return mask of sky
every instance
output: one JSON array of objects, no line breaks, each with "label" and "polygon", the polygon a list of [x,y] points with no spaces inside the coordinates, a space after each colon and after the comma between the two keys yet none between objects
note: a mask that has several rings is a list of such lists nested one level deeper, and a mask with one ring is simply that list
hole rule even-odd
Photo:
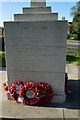
[{"label": "sky", "polygon": [[[13,21],[14,19],[14,14],[22,13],[22,8],[25,7],[30,7],[30,1],[28,2],[23,1],[25,2],[23,2],[19,0],[16,1],[18,2],[14,2],[10,0],[9,1],[5,1],[1,2],[0,0],[0,26],[3,26],[3,22],[6,21]],[[70,14],[70,9],[74,6],[76,5],[77,0],[74,1],[74,0],[71,2],[69,0],[65,0],[68,1],[69,2],[64,2],[66,1],[64,0],[60,2],[59,0],[56,2],[50,1],[52,2],[47,1],[46,6],[51,6],[53,14],[54,13],[58,13],[58,19],[61,20],[64,15],[67,21],[68,20],[70,22],[71,22],[73,18]],[[13,0],[15,1],[17,0]]]}]

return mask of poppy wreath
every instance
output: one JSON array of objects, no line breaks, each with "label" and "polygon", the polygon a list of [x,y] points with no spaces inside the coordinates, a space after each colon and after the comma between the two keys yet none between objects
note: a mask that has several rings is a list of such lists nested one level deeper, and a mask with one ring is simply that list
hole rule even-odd
[{"label": "poppy wreath", "polygon": [[46,83],[38,82],[40,83],[34,83],[36,84],[32,83],[26,83],[25,82],[24,87],[21,88],[19,94],[20,96],[24,97],[24,99],[23,103],[26,104],[30,105],[39,104],[49,103],[51,100],[53,96],[53,91],[50,85]]},{"label": "poppy wreath", "polygon": [[18,103],[21,103],[18,101],[19,93],[19,92],[22,86],[24,86],[24,82],[20,81],[16,81],[18,82],[14,82],[11,86],[9,91],[10,93],[10,97]]},{"label": "poppy wreath", "polygon": [[23,97],[24,97],[23,103],[28,105],[32,105],[37,104],[40,98],[37,86],[36,85],[36,84],[29,82],[31,83],[25,83],[24,85],[20,90],[19,95]]},{"label": "poppy wreath", "polygon": [[39,95],[40,97],[38,102],[39,104],[43,104],[51,102],[52,99],[54,94],[52,89],[50,85],[48,83],[40,82],[38,83],[36,83],[37,89],[38,87]]}]

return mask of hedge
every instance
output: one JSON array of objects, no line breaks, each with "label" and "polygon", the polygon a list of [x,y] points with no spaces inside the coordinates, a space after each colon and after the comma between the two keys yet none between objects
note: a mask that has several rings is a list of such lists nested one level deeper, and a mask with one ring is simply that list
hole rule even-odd
[{"label": "hedge", "polygon": [[0,52],[0,67],[6,67],[5,54],[5,52],[1,51]]}]

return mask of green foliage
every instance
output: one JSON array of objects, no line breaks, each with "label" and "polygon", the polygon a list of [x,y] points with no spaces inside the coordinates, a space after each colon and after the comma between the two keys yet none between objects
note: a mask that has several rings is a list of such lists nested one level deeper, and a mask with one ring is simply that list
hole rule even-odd
[{"label": "green foliage", "polygon": [[5,82],[1,85],[6,86],[6,82]]},{"label": "green foliage", "polygon": [[80,47],[67,47],[68,50],[80,50]]},{"label": "green foliage", "polygon": [[76,60],[78,61],[74,61],[75,64],[79,66],[80,66],[80,60]]},{"label": "green foliage", "polygon": [[71,28],[71,33],[76,35],[73,35],[76,40],[80,40],[80,1],[75,4],[77,5],[71,8],[71,14],[73,17],[72,25],[69,26],[70,30]]},{"label": "green foliage", "polygon": [[6,66],[5,57],[5,52],[1,51],[0,52],[0,67],[5,67]]},{"label": "green foliage", "polygon": [[78,65],[80,65],[80,53],[67,53],[66,58],[66,63],[74,63]]},{"label": "green foliage", "polygon": [[67,39],[67,41],[77,41],[72,39],[71,39]]},{"label": "green foliage", "polygon": [[80,12],[80,0],[78,2],[77,1],[75,6],[71,8],[71,13],[70,13],[73,17],[77,17],[77,16]]},{"label": "green foliage", "polygon": [[67,40],[70,39],[70,34],[67,34]]},{"label": "green foliage", "polygon": [[78,34],[70,34],[70,39],[74,40],[78,40]]}]

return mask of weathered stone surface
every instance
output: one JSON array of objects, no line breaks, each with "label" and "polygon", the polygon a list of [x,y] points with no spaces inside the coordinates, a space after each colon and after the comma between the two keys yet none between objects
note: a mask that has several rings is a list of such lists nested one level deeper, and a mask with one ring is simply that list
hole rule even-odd
[{"label": "weathered stone surface", "polygon": [[35,71],[31,71],[17,70],[10,70],[12,71],[8,71],[9,76],[8,80],[9,78],[9,85],[11,85],[14,81],[15,80],[16,81],[21,80],[25,82],[35,82],[33,83],[42,82],[40,81],[45,82],[46,82],[51,85],[53,89],[55,94],[64,94],[64,87],[65,81],[62,79],[65,79],[65,73],[61,73],[55,72],[57,73],[53,72],[42,72],[44,71],[39,72]]},{"label": "weathered stone surface", "polygon": [[44,13],[42,14],[47,13],[51,13],[51,7],[27,7],[23,8],[23,13],[26,14],[32,14],[35,13],[33,14],[39,13],[37,14]]},{"label": "weathered stone surface", "polygon": [[[60,94],[63,96],[60,96],[60,100],[64,101],[65,97],[64,95],[65,89],[64,90],[65,80],[65,71],[66,53],[66,40],[67,22],[65,21],[38,21],[34,22],[30,21],[32,22],[6,22],[5,25],[5,34],[6,40],[5,38],[6,46],[7,64],[7,66],[9,86],[15,81],[20,80],[22,80],[26,82],[30,82],[31,80],[34,82],[40,82],[40,81],[49,83],[52,87],[54,90],[55,94]],[[59,96],[55,96],[55,100],[57,99],[58,101]]]},{"label": "weathered stone surface", "polygon": [[54,103],[52,102],[57,103],[64,103],[65,99],[66,99],[66,95],[65,92],[60,94],[55,94],[51,102]]},{"label": "weathered stone surface", "polygon": [[31,0],[31,7],[35,6],[35,7],[39,6],[37,7],[42,7],[40,6],[45,7],[46,5],[46,0]]},{"label": "weathered stone surface", "polygon": [[[27,47],[52,47],[54,46],[61,47],[59,46],[63,47],[62,46],[66,47],[66,39],[67,25],[67,21],[35,21],[31,22],[33,21],[28,22],[30,21],[21,22],[15,21],[17,22],[8,22],[4,23],[7,25],[5,26],[6,34],[5,32],[6,38],[6,42],[7,42],[6,46],[10,46],[13,47],[11,46],[19,47],[17,46],[22,47],[23,45],[24,49]],[[12,28],[13,26],[13,30]]]},{"label": "weathered stone surface", "polygon": [[[65,55],[66,50],[64,46],[62,47],[63,46],[59,47],[55,46],[51,47],[43,47],[27,46],[27,43],[25,47],[23,44],[23,46],[19,46],[19,44],[17,45],[16,43],[16,46],[6,46],[8,52],[6,54],[8,58],[9,56],[9,59],[7,61],[8,70],[20,70],[22,69],[26,71],[32,71],[30,70],[36,71],[57,72],[64,72],[65,68],[65,66],[64,68],[66,59],[67,58],[63,59],[63,58]],[[27,67],[28,69],[25,68]],[[57,62],[56,60],[57,58]]]},{"label": "weathered stone surface", "polygon": [[41,14],[42,13],[38,14],[14,14],[14,20],[17,21],[48,21],[53,20],[51,21],[55,20],[58,20],[58,13],[53,13],[49,14],[51,13]]},{"label": "weathered stone surface", "polygon": [[[66,51],[65,46],[66,45],[65,41],[62,40],[65,39],[65,35],[64,38],[62,33],[61,35],[62,30],[60,33],[59,30],[60,29],[55,29],[59,23],[60,22],[39,22],[39,25],[35,22],[34,21],[32,25],[32,22],[25,22],[24,24],[22,21],[20,25],[20,22],[16,22],[14,23],[6,23],[6,25],[8,25],[7,29],[6,27],[5,26],[5,30],[8,29],[7,30],[6,35],[7,33],[8,37],[6,37],[6,48],[8,52],[6,54],[8,58],[7,63],[8,70],[17,70],[32,71],[36,71],[53,72],[64,72],[65,70],[65,63],[66,59],[65,55]],[[60,35],[62,39],[56,38],[60,36],[55,35],[57,31],[58,35]],[[15,29],[10,30],[9,28],[14,27]],[[65,26],[63,29],[63,31],[66,30]],[[60,28],[62,28],[62,24],[60,24]],[[61,43],[65,43],[63,45],[63,47]],[[51,33],[48,33],[48,29],[50,32]],[[51,28],[51,24],[53,25]],[[52,31],[53,31],[55,32],[52,33]],[[14,32],[17,31],[17,33]],[[57,41],[57,42],[55,41],[56,39]],[[44,26],[44,30],[43,28]],[[31,35],[32,33],[32,37]],[[64,22],[63,23],[64,25]],[[9,26],[10,25],[10,27]]]}]

